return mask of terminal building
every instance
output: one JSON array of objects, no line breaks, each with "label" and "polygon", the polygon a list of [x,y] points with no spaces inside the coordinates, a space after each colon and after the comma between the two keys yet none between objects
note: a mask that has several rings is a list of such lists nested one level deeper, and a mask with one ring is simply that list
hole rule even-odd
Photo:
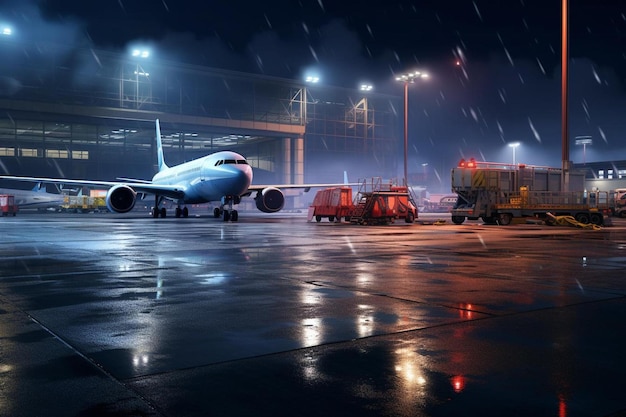
[{"label": "terminal building", "polygon": [[245,156],[254,170],[254,184],[294,184],[318,182],[342,182],[346,170],[351,180],[374,176],[396,178],[400,161],[400,122],[397,111],[402,105],[401,98],[354,89],[309,85],[305,82],[163,61],[130,54],[118,54],[90,49],[76,50],[57,60],[34,60],[38,53],[37,46],[2,44],[8,58],[0,62],[0,171],[7,175],[17,175],[98,180],[113,180],[117,177],[151,179],[156,171],[155,118],[160,120],[166,161],[171,166],[220,150],[233,150]]}]

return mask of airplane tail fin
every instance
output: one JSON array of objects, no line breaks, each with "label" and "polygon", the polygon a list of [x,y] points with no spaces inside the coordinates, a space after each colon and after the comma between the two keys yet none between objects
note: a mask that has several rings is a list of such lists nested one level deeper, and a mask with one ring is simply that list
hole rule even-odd
[{"label": "airplane tail fin", "polygon": [[347,171],[344,171],[344,184],[347,185],[349,184],[348,178],[348,174]]},{"label": "airplane tail fin", "polygon": [[168,168],[164,161],[163,150],[162,146],[161,133],[159,119],[156,119],[156,133],[157,155],[158,171],[160,172],[163,170]]}]

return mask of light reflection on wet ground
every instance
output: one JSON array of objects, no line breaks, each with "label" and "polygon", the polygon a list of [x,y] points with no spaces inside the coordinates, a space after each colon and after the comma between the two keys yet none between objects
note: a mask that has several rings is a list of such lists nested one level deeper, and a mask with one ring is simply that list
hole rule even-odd
[{"label": "light reflection on wet ground", "polygon": [[[626,368],[622,353],[626,287],[622,278],[626,259],[626,222],[597,232],[532,225],[498,227],[475,224],[437,226],[403,225],[368,227],[326,223],[306,223],[304,216],[242,216],[239,223],[224,223],[211,218],[161,219],[106,214],[85,216],[27,215],[3,220],[2,263],[0,267],[0,326],[3,345],[0,355],[0,415],[33,415],[27,392],[43,380],[49,381],[48,394],[41,393],[43,403],[50,402],[50,415],[74,415],[96,410],[137,410],[145,415],[357,415],[431,416],[480,413],[484,415],[603,415],[626,409],[619,382]],[[56,402],[59,391],[79,385],[87,392],[77,401]],[[111,388],[101,395],[103,384]]]}]

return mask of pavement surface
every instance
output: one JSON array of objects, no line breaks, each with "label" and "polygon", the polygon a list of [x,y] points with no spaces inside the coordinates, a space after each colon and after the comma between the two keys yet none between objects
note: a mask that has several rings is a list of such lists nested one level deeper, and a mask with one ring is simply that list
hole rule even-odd
[{"label": "pavement surface", "polygon": [[623,384],[626,373],[626,220],[613,220],[614,226],[596,230],[528,224],[490,227],[479,223],[370,226],[307,222],[305,214],[266,215],[241,212],[238,223],[226,223],[208,216],[154,219],[142,214],[27,214],[0,219],[0,416],[442,416],[465,415],[498,416],[626,416],[626,401]]}]

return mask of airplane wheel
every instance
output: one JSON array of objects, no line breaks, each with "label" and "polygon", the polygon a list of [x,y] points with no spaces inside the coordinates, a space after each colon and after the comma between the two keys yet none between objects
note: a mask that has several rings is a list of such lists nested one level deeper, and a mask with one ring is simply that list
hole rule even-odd
[{"label": "airplane wheel", "polygon": [[187,218],[189,214],[188,208],[186,207],[185,206],[182,210],[182,216],[185,218]]},{"label": "airplane wheel", "polygon": [[214,210],[214,216],[215,218],[219,218],[221,213],[220,214],[220,209],[216,207]]},{"label": "airplane wheel", "polygon": [[166,216],[166,210],[163,206],[160,211],[160,214],[161,218],[165,218]]},{"label": "airplane wheel", "polygon": [[158,218],[159,214],[159,212],[158,208],[154,207],[156,208],[152,208],[151,213],[153,218]]},{"label": "airplane wheel", "polygon": [[238,221],[238,214],[237,210],[232,210],[231,215],[231,221],[235,222]]},{"label": "airplane wheel", "polygon": [[230,213],[226,210],[224,210],[223,217],[224,222],[226,222],[230,220]]},{"label": "airplane wheel", "polygon": [[182,211],[180,207],[176,207],[175,212],[175,216],[176,218],[180,218],[182,214]]}]

